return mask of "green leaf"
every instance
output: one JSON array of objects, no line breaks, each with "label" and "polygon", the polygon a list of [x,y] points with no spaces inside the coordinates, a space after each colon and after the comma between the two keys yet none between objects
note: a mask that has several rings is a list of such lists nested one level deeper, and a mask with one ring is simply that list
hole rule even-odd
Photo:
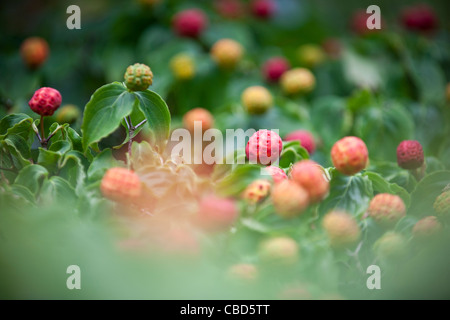
[{"label": "green leaf", "polygon": [[68,137],[72,144],[72,149],[83,153],[82,140],[80,136],[73,128],[69,127],[67,129]]},{"label": "green leaf", "polygon": [[59,140],[54,143],[50,146],[48,150],[41,148],[39,148],[38,164],[43,166],[48,169],[50,173],[54,174],[58,173],[61,163],[64,154],[70,151],[71,145],[69,141]]},{"label": "green leaf", "polygon": [[162,152],[164,149],[170,134],[170,126],[171,118],[169,110],[167,105],[163,99],[156,93],[149,90],[134,93],[138,96],[139,103],[139,107],[145,115],[148,124],[155,137],[155,142],[159,149],[158,151]]},{"label": "green leaf", "polygon": [[134,170],[140,170],[138,169],[145,166],[160,165],[163,163],[163,158],[145,141],[140,142],[142,143],[133,142],[132,147],[132,154],[130,162]]},{"label": "green leaf", "polygon": [[434,202],[437,196],[441,194],[443,189],[450,183],[450,171],[438,171],[424,177],[416,186],[414,190],[411,194],[411,204],[408,211],[408,214],[413,216],[422,217],[430,215],[435,215],[433,207]]},{"label": "green leaf", "polygon": [[[6,138],[2,141],[0,141],[3,146],[5,147],[1,149],[2,162],[7,162],[9,163],[5,167],[9,167],[12,165],[18,169],[20,169],[30,164],[30,160],[31,156],[30,149],[27,143],[23,137],[19,135],[11,135]],[[6,149],[9,154],[4,153],[4,148]],[[13,159],[13,163],[11,163],[9,156]],[[7,161],[4,159],[8,159]]]},{"label": "green leaf", "polygon": [[394,183],[390,183],[377,173],[373,172],[365,172],[362,176],[367,176],[370,180],[372,182],[373,190],[378,193],[387,193],[397,195],[401,197],[407,208],[410,203],[410,195],[405,189]]},{"label": "green leaf", "polygon": [[[257,165],[251,164],[246,164],[238,166],[227,176],[221,180],[218,184],[218,191],[224,196],[235,196],[240,194],[252,181],[257,179],[261,177],[261,171],[263,167]],[[271,176],[262,176],[267,179],[271,179]]]},{"label": "green leaf", "polygon": [[47,169],[40,165],[32,164],[22,169],[19,173],[15,181],[15,185],[21,185],[29,189],[33,194],[37,193],[39,189],[40,181],[48,176],[48,172]]},{"label": "green leaf", "polygon": [[113,157],[111,149],[105,149],[94,158],[87,172],[88,176],[88,180],[91,182],[99,180],[102,178],[107,169],[114,167],[121,166],[119,161],[118,161]]},{"label": "green leaf", "polygon": [[138,103],[135,95],[131,93],[120,83],[115,82],[103,86],[96,91],[95,91],[90,100],[87,104],[84,111],[82,128],[81,128],[83,135],[82,141],[84,151],[92,144],[99,141],[110,134],[118,128],[123,118],[130,114],[133,109],[133,106]]},{"label": "green leaf", "polygon": [[331,177],[329,194],[326,199],[321,202],[318,211],[324,214],[333,209],[342,209],[355,216],[360,216],[367,210],[369,202],[373,196],[373,191],[372,184],[368,177],[361,174],[357,174],[352,176],[347,176],[342,174],[335,169],[331,169],[330,172]]},{"label": "green leaf", "polygon": [[63,178],[68,181],[70,185],[78,190],[78,189],[82,187],[84,180],[86,176],[84,169],[83,162],[84,158],[83,154],[78,151],[69,151],[64,157],[60,166],[59,172],[59,176]]},{"label": "green leaf", "polygon": [[71,186],[68,181],[58,176],[54,176],[49,179],[44,180],[40,193],[40,201],[45,204],[59,203],[63,203],[69,207],[73,205],[76,196],[75,191]]},{"label": "green leaf", "polygon": [[305,149],[301,146],[299,141],[290,141],[283,144],[283,150],[280,156],[279,162],[279,166],[282,168],[288,168],[294,163],[304,159],[309,159],[309,155],[306,149]]},{"label": "green leaf", "polygon": [[28,140],[31,132],[30,128],[33,121],[33,119],[27,115],[19,113],[21,114],[12,114],[5,117],[0,121],[0,139],[4,139],[8,135],[12,135],[12,134],[20,136],[26,140]]}]

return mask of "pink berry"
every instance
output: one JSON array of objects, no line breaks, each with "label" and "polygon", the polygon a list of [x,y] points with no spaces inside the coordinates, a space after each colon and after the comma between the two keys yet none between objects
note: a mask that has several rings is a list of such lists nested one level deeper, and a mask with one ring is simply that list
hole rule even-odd
[{"label": "pink berry", "polygon": [[265,169],[270,173],[274,182],[275,183],[279,183],[288,178],[284,170],[278,167],[272,166],[267,166]]},{"label": "pink berry", "polygon": [[281,57],[275,57],[266,61],[262,68],[263,75],[266,80],[270,82],[277,82],[283,74],[285,72],[290,69],[290,65],[289,63],[285,58]]},{"label": "pink berry", "polygon": [[286,136],[284,140],[287,141],[294,141],[296,140],[300,142],[301,146],[307,150],[309,154],[313,154],[315,152],[316,146],[314,137],[309,131],[305,130],[299,130],[292,132],[287,135]]},{"label": "pink berry", "polygon": [[365,168],[367,164],[368,160],[368,151],[366,146],[364,142],[359,137],[348,136],[336,142],[333,146],[331,150],[331,156],[333,164],[337,170],[346,175],[353,175]]},{"label": "pink berry", "polygon": [[48,87],[42,87],[36,91],[31,99],[28,104],[33,111],[38,114],[42,116],[51,116],[58,108],[61,105],[62,99],[61,95],[58,90]]},{"label": "pink berry", "polygon": [[199,36],[205,28],[208,22],[206,16],[201,9],[188,9],[177,13],[174,17],[173,22],[173,26],[176,33],[181,36],[188,37],[192,37],[194,38]]},{"label": "pink berry", "polygon": [[222,198],[214,195],[210,195],[205,197],[201,200],[199,204],[198,217],[198,221],[201,227],[208,231],[222,231],[228,229],[236,220],[239,214],[235,201],[227,198]]},{"label": "pink berry", "polygon": [[311,160],[303,160],[294,164],[290,173],[291,179],[304,188],[308,192],[310,199],[311,203],[316,203],[323,199],[328,193],[329,187],[329,183],[325,176],[323,171],[319,165],[315,162]]},{"label": "pink berry", "polygon": [[413,31],[429,32],[435,30],[438,25],[438,20],[436,15],[434,11],[428,5],[424,4],[420,4],[406,8],[402,13],[401,18],[403,26],[406,28]]},{"label": "pink berry", "polygon": [[252,163],[257,163],[265,165],[268,165],[275,162],[279,157],[281,153],[282,149],[282,141],[279,135],[275,132],[268,130],[264,129],[258,131],[251,136],[247,144],[246,149],[246,155],[248,160]]},{"label": "pink berry", "polygon": [[424,154],[423,149],[421,145],[418,141],[412,140],[406,140],[401,142],[397,148],[397,159],[398,165],[402,168],[410,170],[419,168],[423,165],[424,161]]},{"label": "pink berry", "polygon": [[254,16],[259,17],[257,18],[267,19],[271,17],[274,13],[276,8],[275,9],[275,4],[273,0],[255,0],[251,2],[251,10]]}]

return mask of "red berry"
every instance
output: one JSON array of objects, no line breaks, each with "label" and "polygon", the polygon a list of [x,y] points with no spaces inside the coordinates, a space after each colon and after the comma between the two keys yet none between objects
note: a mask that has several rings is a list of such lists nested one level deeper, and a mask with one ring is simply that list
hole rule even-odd
[{"label": "red berry", "polygon": [[327,195],[329,188],[329,183],[325,176],[323,171],[317,163],[311,160],[303,160],[294,164],[290,173],[292,180],[304,188],[308,193],[312,204],[321,200]]},{"label": "red berry", "polygon": [[284,180],[273,187],[271,195],[271,198],[277,214],[284,218],[291,218],[300,215],[307,207],[309,203],[309,196],[307,191],[301,186],[290,180]]},{"label": "red berry", "polygon": [[115,201],[122,202],[127,202],[134,199],[138,198],[141,194],[141,183],[139,178],[136,173],[128,169],[119,167],[115,167],[107,170],[101,182],[100,188],[102,193],[105,197]]},{"label": "red berry", "polygon": [[412,230],[412,233],[415,238],[419,238],[424,239],[429,238],[439,233],[442,229],[442,225],[439,221],[435,216],[428,216],[424,218],[423,218],[417,222],[414,226]]},{"label": "red berry", "polygon": [[207,18],[203,11],[199,9],[188,9],[177,13],[174,17],[173,22],[173,26],[177,34],[181,36],[188,37],[192,37],[194,38],[199,36],[203,31],[208,23]]},{"label": "red berry", "polygon": [[244,8],[241,1],[239,0],[216,0],[215,3],[215,7],[219,14],[226,18],[232,19],[236,19],[242,17],[244,13]]},{"label": "red berry", "polygon": [[273,0],[253,0],[251,4],[251,10],[254,16],[259,17],[257,18],[267,19],[271,17],[274,13],[276,8],[275,9],[275,4]]},{"label": "red berry", "polygon": [[360,171],[366,167],[368,159],[368,152],[367,148],[365,144],[361,139],[357,137],[350,136],[342,139],[336,142],[333,146],[331,150],[331,156],[333,164],[337,170],[344,174],[348,175],[352,175]]},{"label": "red berry", "polygon": [[[358,10],[353,14],[351,22],[351,29],[357,34],[361,36],[365,35],[379,31],[379,29],[369,29],[367,26],[367,21],[372,14],[368,13],[364,10]],[[381,20],[381,28],[383,28],[384,24],[383,20]]]},{"label": "red berry", "polygon": [[270,82],[277,82],[283,74],[285,72],[290,69],[290,65],[289,63],[285,58],[281,57],[275,57],[270,59],[265,62],[262,68],[262,72],[265,79]]},{"label": "red berry", "polygon": [[300,142],[301,146],[307,150],[309,154],[313,154],[315,152],[316,146],[314,137],[309,131],[305,130],[299,130],[292,132],[285,136],[285,141],[294,141],[296,140]]},{"label": "red berry", "polygon": [[58,90],[48,87],[43,87],[35,91],[35,92],[28,104],[33,111],[38,114],[42,116],[51,116],[58,108],[61,105],[62,99],[61,95]]},{"label": "red berry", "polygon": [[196,121],[201,122],[201,127],[202,131],[205,131],[213,127],[214,121],[214,119],[212,115],[208,110],[201,108],[194,108],[189,111],[184,115],[183,120],[183,126],[191,132],[194,132],[195,124]]},{"label": "red berry", "polygon": [[28,67],[32,68],[36,68],[43,64],[48,57],[49,49],[47,41],[45,39],[38,37],[32,37],[25,39],[20,48],[20,52],[24,62]]},{"label": "red berry", "polygon": [[239,212],[237,207],[235,201],[225,198],[221,198],[214,195],[210,195],[205,197],[201,200],[199,204],[198,217],[198,221],[201,227],[209,231],[222,231],[228,229],[236,220],[238,216]]},{"label": "red berry", "polygon": [[436,15],[432,8],[425,4],[421,4],[407,8],[402,12],[401,19],[404,26],[406,28],[413,31],[429,32],[435,30],[438,25],[438,20]]},{"label": "red berry", "polygon": [[257,163],[265,165],[268,165],[276,161],[279,157],[281,153],[282,149],[282,141],[279,135],[275,132],[268,130],[264,129],[258,131],[251,136],[247,144],[246,149],[246,155],[248,160],[252,163]]},{"label": "red berry", "polygon": [[399,196],[386,193],[382,193],[376,195],[370,202],[368,210],[370,217],[378,224],[384,227],[392,227],[402,218],[406,215],[406,209],[405,205],[403,201]]},{"label": "red berry", "polygon": [[421,145],[418,141],[412,140],[406,140],[401,142],[397,148],[397,159],[398,165],[402,168],[410,170],[419,168],[423,165],[424,161],[424,154],[423,149]]},{"label": "red berry", "polygon": [[267,166],[265,169],[271,174],[272,178],[275,183],[278,183],[288,178],[284,170],[278,167],[272,166]]}]

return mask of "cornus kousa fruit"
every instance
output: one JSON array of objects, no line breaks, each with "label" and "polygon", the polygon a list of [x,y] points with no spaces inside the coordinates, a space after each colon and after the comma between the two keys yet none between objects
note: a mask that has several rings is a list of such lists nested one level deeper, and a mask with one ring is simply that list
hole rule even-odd
[{"label": "cornus kousa fruit", "polygon": [[195,38],[199,36],[203,32],[207,25],[208,21],[206,16],[202,10],[198,9],[187,9],[176,14],[173,19],[173,27],[175,32],[179,35],[185,37],[190,37]]},{"label": "cornus kousa fruit", "polygon": [[230,19],[236,19],[242,17],[244,13],[244,8],[242,3],[241,0],[216,0],[215,3],[215,7],[218,13],[224,17]]},{"label": "cornus kousa fruit", "polygon": [[429,238],[433,236],[438,234],[442,230],[443,226],[435,216],[428,216],[424,218],[423,218],[417,222],[414,226],[412,230],[413,237],[415,238],[424,239]]},{"label": "cornus kousa fruit", "polygon": [[[367,26],[367,21],[371,15],[364,10],[357,10],[353,15],[351,21],[351,27],[352,31],[358,35],[362,36],[374,33],[375,33],[381,30],[377,29],[369,29]],[[381,20],[381,29],[383,29],[385,25],[383,20]]]},{"label": "cornus kousa fruit", "polygon": [[335,248],[345,248],[353,245],[359,240],[361,232],[359,227],[356,221],[351,215],[344,211],[335,210],[328,213],[324,218],[322,222],[322,225],[326,232],[329,238],[330,245]]},{"label": "cornus kousa fruit", "polygon": [[430,32],[436,29],[438,25],[438,20],[436,15],[432,9],[428,5],[424,4],[419,4],[405,9],[402,13],[401,20],[405,28],[414,31],[426,32]]},{"label": "cornus kousa fruit", "polygon": [[262,72],[265,79],[269,82],[278,82],[281,77],[285,72],[289,70],[290,66],[289,62],[284,58],[282,57],[275,57],[270,59],[265,62],[262,68]]},{"label": "cornus kousa fruit", "polygon": [[241,264],[236,264],[231,266],[228,270],[228,275],[231,279],[240,280],[251,282],[257,280],[258,276],[259,276],[259,272],[257,268],[254,264],[246,263],[239,263]]},{"label": "cornus kousa fruit", "polygon": [[51,116],[57,110],[60,105],[62,101],[62,97],[58,90],[48,87],[44,87],[35,91],[35,92],[28,104],[32,111],[42,116]]},{"label": "cornus kousa fruit", "polygon": [[191,132],[194,132],[196,122],[199,122],[199,126],[201,123],[201,131],[205,131],[213,127],[214,121],[214,119],[212,115],[208,110],[201,108],[194,108],[189,111],[184,115],[183,120],[183,124],[185,128]]},{"label": "cornus kousa fruit", "polygon": [[397,148],[397,162],[400,167],[406,169],[411,170],[419,168],[424,164],[424,154],[423,149],[421,145],[418,141],[412,140],[405,140],[400,143]]},{"label": "cornus kousa fruit", "polygon": [[325,176],[324,172],[319,165],[315,162],[311,160],[303,160],[294,164],[290,173],[290,176],[293,181],[305,189],[308,193],[310,202],[313,203],[319,202],[321,200],[328,194],[329,188],[329,183]]},{"label": "cornus kousa fruit", "polygon": [[269,181],[261,179],[258,179],[249,184],[242,194],[242,198],[247,202],[251,204],[255,204],[262,201],[264,199],[269,195],[271,187],[271,185]]},{"label": "cornus kousa fruit", "polygon": [[316,148],[316,145],[314,137],[309,131],[305,130],[297,130],[292,132],[285,136],[285,141],[299,141],[301,146],[307,150],[310,155],[314,153]]},{"label": "cornus kousa fruit", "polygon": [[188,80],[194,77],[195,73],[195,64],[193,60],[189,55],[182,53],[173,57],[170,62],[170,66],[172,70],[173,73],[177,79],[184,80]]},{"label": "cornus kousa fruit", "polygon": [[447,191],[442,192],[436,199],[433,205],[434,209],[438,215],[439,216],[446,219],[450,218],[450,190],[445,190]]},{"label": "cornus kousa fruit", "polygon": [[265,169],[268,171],[272,178],[274,182],[275,183],[279,183],[288,178],[284,170],[278,167],[272,166],[267,166]]},{"label": "cornus kousa fruit", "polygon": [[368,152],[367,148],[365,144],[361,139],[357,137],[350,136],[342,139],[336,142],[333,146],[331,150],[331,156],[333,164],[337,170],[346,175],[351,175],[355,174],[365,168],[367,164],[368,160]]},{"label": "cornus kousa fruit", "polygon": [[268,239],[262,242],[260,246],[259,253],[259,257],[264,261],[282,265],[291,265],[299,260],[299,247],[296,241],[291,238],[287,237],[276,237],[274,238]]},{"label": "cornus kousa fruit", "polygon": [[386,193],[380,193],[375,196],[370,202],[368,210],[369,216],[378,224],[384,227],[391,227],[395,225],[398,221],[406,215],[406,208],[404,203],[402,199],[398,196]]},{"label": "cornus kousa fruit", "polygon": [[286,94],[291,95],[302,93],[307,93],[313,90],[315,86],[315,78],[313,74],[307,69],[303,68],[295,68],[286,72],[282,75],[280,80],[281,82],[281,86],[283,90]]},{"label": "cornus kousa fruit", "polygon": [[267,19],[271,17],[272,17],[276,10],[275,3],[273,0],[253,0],[251,3],[251,10],[254,16],[255,16],[262,19]]},{"label": "cornus kousa fruit", "polygon": [[265,88],[261,86],[252,86],[244,90],[241,97],[242,103],[249,114],[264,114],[267,110],[271,108],[273,104],[273,99],[271,93]]},{"label": "cornus kousa fruit", "polygon": [[316,45],[308,44],[300,47],[297,52],[298,58],[300,63],[305,66],[311,68],[312,68],[322,63],[325,59],[325,55],[321,47],[320,47]]},{"label": "cornus kousa fruit", "polygon": [[118,167],[114,167],[106,171],[105,175],[103,177],[101,182],[100,189],[103,195],[107,198],[115,201],[122,202],[129,202],[137,198],[141,195],[142,190],[141,186],[141,182],[137,174],[134,172],[125,168]]},{"label": "cornus kousa fruit", "polygon": [[147,89],[152,83],[153,78],[153,74],[150,68],[146,64],[135,63],[134,65],[130,65],[127,69],[124,75],[125,83],[128,89],[135,91],[143,91]]},{"label": "cornus kousa fruit", "polygon": [[227,198],[223,198],[213,195],[209,195],[202,198],[199,204],[198,215],[198,222],[200,226],[204,229],[208,231],[223,231],[231,227],[238,217],[239,213],[238,209],[236,205],[235,201]]},{"label": "cornus kousa fruit", "polygon": [[216,42],[212,47],[210,53],[212,59],[216,62],[218,66],[224,69],[231,69],[235,68],[237,64],[241,61],[244,51],[242,45],[236,41],[231,39],[221,39]]},{"label": "cornus kousa fruit", "polygon": [[407,248],[407,242],[405,238],[399,233],[391,231],[385,233],[382,237],[377,240],[374,245],[374,250],[379,258],[383,260],[390,260],[400,258],[405,255]]},{"label": "cornus kousa fruit", "polygon": [[309,203],[309,196],[307,191],[301,186],[290,180],[285,180],[273,186],[271,198],[277,214],[284,218],[291,218],[300,215],[307,207]]},{"label": "cornus kousa fruit", "polygon": [[81,114],[80,109],[76,106],[71,104],[67,104],[67,105],[62,106],[58,111],[56,115],[56,119],[58,123],[67,123],[71,124],[75,122],[80,116]]},{"label": "cornus kousa fruit", "polygon": [[273,131],[264,129],[262,129],[254,133],[250,138],[246,146],[246,156],[250,163],[257,163],[267,165],[274,163],[279,157],[281,153],[282,149],[282,141],[279,135]]},{"label": "cornus kousa fruit", "polygon": [[25,39],[20,48],[20,52],[23,60],[26,65],[30,68],[34,69],[39,67],[45,62],[48,57],[49,51],[48,43],[45,39],[38,37],[31,37],[26,39]]}]

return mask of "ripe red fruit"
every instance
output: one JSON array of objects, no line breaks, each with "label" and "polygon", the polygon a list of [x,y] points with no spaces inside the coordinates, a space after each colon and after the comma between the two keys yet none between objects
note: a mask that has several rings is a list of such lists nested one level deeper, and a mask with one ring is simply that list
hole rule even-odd
[{"label": "ripe red fruit", "polygon": [[106,171],[105,175],[103,177],[101,182],[100,189],[103,195],[107,198],[115,201],[122,202],[127,202],[132,200],[138,198],[141,194],[142,189],[140,180],[136,173],[132,171],[125,168],[118,167],[114,167]]},{"label": "ripe red fruit", "polygon": [[43,87],[37,90],[36,90],[33,96],[28,103],[31,109],[36,113],[42,116],[51,116],[58,108],[61,105],[62,99],[61,95],[58,90],[48,87]]},{"label": "ripe red fruit", "polygon": [[247,144],[246,149],[246,155],[248,160],[252,163],[257,163],[265,165],[268,165],[276,161],[279,157],[281,153],[282,149],[282,140],[278,134],[270,130],[262,129],[253,134],[250,138]]},{"label": "ripe red fruit", "polygon": [[267,166],[265,169],[271,174],[272,178],[275,183],[278,183],[288,178],[284,170],[278,167],[272,166]]},{"label": "ripe red fruit", "polygon": [[359,240],[361,232],[359,227],[356,221],[351,215],[344,211],[335,210],[328,213],[324,218],[322,222],[322,225],[326,232],[329,238],[330,245],[335,248],[343,248],[348,247],[354,244]]},{"label": "ripe red fruit", "polygon": [[202,131],[205,131],[213,127],[214,121],[214,119],[212,115],[208,110],[201,108],[194,108],[189,111],[184,115],[183,120],[183,126],[191,132],[194,132],[194,126],[196,121],[197,121],[201,122],[202,128],[201,126]]},{"label": "ripe red fruit", "polygon": [[300,142],[301,146],[307,150],[309,154],[313,154],[315,152],[316,146],[314,137],[309,131],[305,130],[298,130],[292,132],[285,136],[285,141],[294,141],[296,140]]},{"label": "ripe red fruit", "polygon": [[273,0],[255,0],[251,2],[251,10],[254,16],[259,17],[257,18],[267,19],[271,17],[275,12],[276,6],[275,8],[275,4]]},{"label": "ripe red fruit", "polygon": [[[351,19],[351,29],[357,34],[361,36],[377,32],[380,30],[378,29],[368,29],[367,26],[367,21],[371,14],[366,12],[365,10],[357,10],[353,15]],[[383,20],[381,20],[381,21],[381,27],[383,30],[384,24]]]},{"label": "ripe red fruit", "polygon": [[208,23],[207,18],[203,11],[199,9],[187,9],[176,14],[173,19],[173,26],[176,33],[181,36],[186,37],[198,37],[203,31]]},{"label": "ripe red fruit", "polygon": [[249,184],[242,194],[242,198],[247,202],[251,204],[255,204],[261,201],[269,195],[271,187],[271,185],[269,181],[261,179],[258,179]]},{"label": "ripe red fruit", "polygon": [[288,61],[286,59],[282,57],[275,57],[270,59],[265,62],[262,68],[262,72],[265,79],[270,82],[277,82],[283,74],[285,72],[290,69],[290,65]]},{"label": "ripe red fruit", "polygon": [[429,238],[439,233],[442,229],[442,225],[439,221],[435,216],[428,216],[424,218],[423,218],[417,222],[414,226],[412,230],[412,233],[415,238],[419,238],[424,239]]},{"label": "ripe red fruit", "polygon": [[239,0],[216,0],[215,3],[215,7],[219,14],[226,18],[232,19],[236,19],[242,17],[244,13],[244,8],[241,1]]},{"label": "ripe red fruit", "polygon": [[291,218],[300,215],[307,207],[309,203],[309,196],[307,191],[301,186],[290,180],[284,180],[274,186],[272,190],[271,197],[273,204],[276,210],[276,213],[285,218]]},{"label": "ripe red fruit", "polygon": [[342,139],[336,142],[333,146],[331,150],[331,156],[333,164],[337,170],[344,174],[348,175],[352,175],[360,171],[366,167],[368,159],[368,151],[364,141],[357,137],[350,136]]},{"label": "ripe red fruit", "polygon": [[402,12],[401,19],[403,25],[406,28],[413,31],[429,32],[435,30],[438,25],[438,20],[436,15],[432,8],[425,4],[419,4],[407,8]]},{"label": "ripe red fruit", "polygon": [[39,67],[45,62],[47,58],[49,53],[49,49],[47,41],[45,39],[38,37],[32,37],[25,39],[20,48],[20,52],[23,60],[26,65],[30,68],[34,69]]},{"label": "ripe red fruit", "polygon": [[211,231],[222,231],[228,229],[234,223],[238,216],[239,212],[237,207],[235,201],[225,198],[221,198],[214,195],[210,195],[203,198],[199,203],[198,218],[199,225],[206,230]]},{"label": "ripe red fruit", "polygon": [[294,164],[290,173],[292,180],[304,188],[308,192],[310,200],[313,203],[317,202],[321,200],[327,195],[329,188],[329,182],[325,177],[324,173],[320,167],[317,163],[311,160],[303,160]]},{"label": "ripe red fruit", "polygon": [[370,202],[368,210],[370,217],[378,224],[384,227],[392,227],[402,218],[406,215],[406,208],[404,203],[402,199],[398,196],[386,193],[380,193],[375,196]]},{"label": "ripe red fruit", "polygon": [[410,170],[419,168],[423,165],[424,161],[424,154],[423,149],[421,145],[418,141],[412,140],[406,140],[401,142],[397,148],[397,159],[398,165],[402,168]]}]

